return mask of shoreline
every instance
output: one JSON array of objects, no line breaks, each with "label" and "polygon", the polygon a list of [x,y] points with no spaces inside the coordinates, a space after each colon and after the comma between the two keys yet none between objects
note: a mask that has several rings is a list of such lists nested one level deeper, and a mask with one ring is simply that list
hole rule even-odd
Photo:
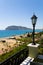
[{"label": "shoreline", "polygon": [[[27,37],[28,34],[29,36],[33,33],[25,33],[27,34],[15,35],[8,37],[0,38],[0,55],[1,55],[12,50],[12,49],[21,45],[22,45],[20,41],[18,39],[24,38]],[[36,33],[37,35],[37,32]],[[24,42],[23,41],[23,43],[24,43]]]},{"label": "shoreline", "polygon": [[16,35],[8,37],[0,38],[0,55],[5,54],[3,53],[9,52],[14,49],[14,48],[19,46],[22,45],[20,41],[16,40],[19,39],[21,39],[21,37],[19,37],[24,35],[23,33],[22,35]]},{"label": "shoreline", "polygon": [[[0,38],[6,38],[7,36],[7,38],[12,36],[25,34],[28,33],[32,33],[32,30],[10,30],[12,31],[8,30],[7,29],[7,33],[6,30],[2,31],[4,30],[0,31]],[[40,30],[35,30],[36,33],[37,31],[37,33],[42,31]]]}]

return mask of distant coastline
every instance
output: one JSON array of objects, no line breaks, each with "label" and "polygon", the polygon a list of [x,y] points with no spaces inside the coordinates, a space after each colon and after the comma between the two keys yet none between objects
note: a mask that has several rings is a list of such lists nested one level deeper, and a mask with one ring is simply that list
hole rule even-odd
[{"label": "distant coastline", "polygon": [[29,28],[21,26],[9,26],[4,30],[31,30],[33,29]]},{"label": "distant coastline", "polygon": [[[8,26],[4,29],[7,30],[32,30],[32,28],[25,27],[21,26],[16,26],[12,25],[14,26]],[[39,30],[43,31],[43,29],[36,29],[34,30]]]},{"label": "distant coastline", "polygon": [[[19,35],[28,33],[32,33],[32,29],[30,28],[28,28],[20,26],[8,26],[8,27],[4,29],[6,30],[0,30],[0,38],[13,36],[13,35],[16,36],[14,35]],[[41,32],[43,30],[40,29],[36,29],[35,32]]]}]

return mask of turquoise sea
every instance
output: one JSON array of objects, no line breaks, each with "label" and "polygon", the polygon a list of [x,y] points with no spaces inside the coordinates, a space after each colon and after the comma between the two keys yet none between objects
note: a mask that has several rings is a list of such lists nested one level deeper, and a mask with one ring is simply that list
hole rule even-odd
[{"label": "turquoise sea", "polygon": [[[8,37],[14,35],[19,35],[24,34],[29,32],[29,33],[33,31],[31,30],[0,30],[0,38],[4,37]],[[41,32],[43,30],[37,30],[34,32]]]}]

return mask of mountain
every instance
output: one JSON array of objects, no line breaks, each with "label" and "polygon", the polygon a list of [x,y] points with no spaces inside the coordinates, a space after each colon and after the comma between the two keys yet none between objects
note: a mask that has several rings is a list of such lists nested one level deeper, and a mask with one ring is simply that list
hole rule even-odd
[{"label": "mountain", "polygon": [[21,26],[9,26],[4,30],[28,30],[32,28],[29,28]]}]

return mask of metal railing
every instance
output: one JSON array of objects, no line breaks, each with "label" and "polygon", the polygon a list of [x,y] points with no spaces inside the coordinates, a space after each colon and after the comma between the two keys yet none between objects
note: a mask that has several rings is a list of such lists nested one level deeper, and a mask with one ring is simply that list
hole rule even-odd
[{"label": "metal railing", "polygon": [[29,51],[27,47],[26,48],[20,51],[15,54],[14,54],[10,57],[4,61],[0,63],[0,65],[20,65],[20,64],[28,55],[28,51]]}]

